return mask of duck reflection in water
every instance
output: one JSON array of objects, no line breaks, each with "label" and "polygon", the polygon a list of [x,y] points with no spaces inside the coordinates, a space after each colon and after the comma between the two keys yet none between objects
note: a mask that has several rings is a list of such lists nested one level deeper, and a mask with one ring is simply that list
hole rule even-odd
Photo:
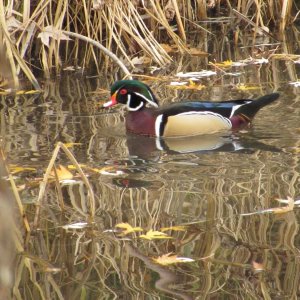
[{"label": "duck reflection in water", "polygon": [[129,154],[132,156],[137,156],[141,158],[148,158],[163,151],[169,154],[173,154],[217,152],[233,152],[252,153],[258,150],[276,152],[280,151],[278,148],[264,143],[253,137],[245,137],[241,135],[230,134],[229,136],[215,134],[201,135],[184,137],[170,138],[160,138],[136,135],[128,134],[127,137],[127,143]]}]

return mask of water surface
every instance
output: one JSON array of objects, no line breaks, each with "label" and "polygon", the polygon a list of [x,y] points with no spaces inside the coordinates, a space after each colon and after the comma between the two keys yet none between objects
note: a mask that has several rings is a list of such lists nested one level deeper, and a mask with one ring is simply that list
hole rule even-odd
[{"label": "water surface", "polygon": [[[33,222],[40,183],[58,141],[66,142],[87,176],[95,196],[95,217],[91,218],[88,190],[77,174],[73,183],[61,183],[61,188],[50,182],[42,200],[37,233],[29,237],[25,244],[25,254],[19,256],[16,267],[18,274],[15,287],[23,298],[43,299],[154,299],[297,299],[299,292],[300,265],[299,260],[299,210],[297,206],[290,212],[280,213],[266,212],[267,209],[287,206],[276,199],[299,199],[300,89],[289,84],[297,78],[298,68],[295,63],[274,59],[267,63],[230,70],[242,75],[227,75],[222,73],[201,81],[207,88],[203,90],[174,90],[167,86],[174,78],[148,82],[164,104],[184,99],[219,100],[257,97],[262,94],[278,91],[281,95],[279,100],[259,112],[250,128],[218,136],[203,136],[165,142],[165,151],[157,150],[155,139],[126,135],[124,128],[124,112],[122,108],[105,111],[100,109],[98,101],[107,99],[108,94],[95,95],[96,88],[109,88],[109,79],[82,79],[75,76],[63,76],[55,82],[45,82],[44,93],[36,95],[3,96],[1,100],[1,135],[11,168],[18,166],[30,169],[14,174],[29,220]],[[175,75],[177,71],[201,71],[206,64],[198,58],[183,57],[181,62],[168,69],[169,74]],[[195,261],[166,266],[158,264],[152,259],[169,253]],[[163,232],[173,238],[148,240],[139,237],[151,229]],[[134,227],[141,227],[144,231],[125,234],[116,224],[127,223]],[[61,151],[57,159],[57,165],[74,165]],[[89,222],[84,228],[66,229],[62,226],[80,222]],[[247,59],[246,53],[241,50],[233,56],[237,59]],[[254,89],[242,90],[237,88],[238,84],[253,85]],[[66,210],[61,211],[58,200],[61,196]],[[167,75],[162,70],[157,76]],[[75,176],[76,171],[68,167]]]}]

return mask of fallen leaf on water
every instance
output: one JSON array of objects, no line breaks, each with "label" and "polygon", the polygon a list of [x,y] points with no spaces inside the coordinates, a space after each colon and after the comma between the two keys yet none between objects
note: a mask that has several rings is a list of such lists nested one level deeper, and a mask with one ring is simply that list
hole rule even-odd
[{"label": "fallen leaf on water", "polygon": [[29,91],[25,90],[20,90],[16,92],[16,95],[25,95],[38,94],[42,92],[41,90],[27,90]]},{"label": "fallen leaf on water", "polygon": [[[60,181],[73,179],[73,174],[65,167],[61,165],[59,165],[56,169],[57,176],[59,180]],[[55,173],[53,169],[50,174],[51,176],[55,177]]]},{"label": "fallen leaf on water", "polygon": [[160,239],[172,239],[172,237],[162,232],[158,231],[149,230],[145,235],[140,235],[140,238],[147,239],[147,240]]},{"label": "fallen leaf on water", "polygon": [[70,148],[74,146],[81,145],[83,144],[81,143],[69,142],[71,143],[64,143],[64,147],[65,146],[68,148]]},{"label": "fallen leaf on water", "polygon": [[116,224],[115,227],[123,229],[122,233],[120,234],[125,235],[126,235],[130,233],[143,231],[144,230],[140,227],[132,227],[130,224],[126,223],[118,223],[120,224]]},{"label": "fallen leaf on water", "polygon": [[186,231],[186,229],[187,227],[183,225],[179,225],[177,226],[173,226],[161,228],[161,231],[166,231],[170,230],[177,231]]},{"label": "fallen leaf on water", "polygon": [[[78,168],[74,165],[68,165],[67,168],[71,170],[75,170]],[[82,168],[85,168],[87,166],[84,164],[80,164],[78,165]]]},{"label": "fallen leaf on water", "polygon": [[184,82],[184,84],[181,83],[183,82],[171,82],[171,84],[169,86],[170,88],[184,90],[190,89],[195,90],[201,90],[207,87],[201,84],[195,83],[194,81],[190,80],[188,81],[190,82]]},{"label": "fallen leaf on water", "polygon": [[168,253],[166,254],[165,254],[156,258],[152,258],[155,262],[162,265],[166,265],[178,263],[192,262],[196,260],[190,258],[184,257],[179,257],[176,255],[172,255],[172,253]]},{"label": "fallen leaf on water", "polygon": [[228,68],[232,67],[233,62],[231,60],[227,60],[219,63],[215,62],[216,63],[210,62],[209,61],[209,65],[210,65],[222,68]]},{"label": "fallen leaf on water", "polygon": [[11,174],[15,174],[23,172],[34,171],[36,171],[36,168],[26,167],[19,166],[15,165],[10,165],[9,168]]},{"label": "fallen leaf on water", "polygon": [[260,89],[260,87],[258,86],[252,86],[241,84],[236,86],[237,89],[242,91],[255,90]]}]

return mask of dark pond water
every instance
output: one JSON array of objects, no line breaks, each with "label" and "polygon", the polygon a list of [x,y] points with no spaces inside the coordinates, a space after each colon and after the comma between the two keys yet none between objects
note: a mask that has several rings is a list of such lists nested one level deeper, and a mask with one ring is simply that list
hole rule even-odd
[{"label": "dark pond water", "polygon": [[[300,76],[298,64],[291,59],[269,58],[268,62],[222,70],[208,65],[207,59],[183,56],[173,66],[156,74],[158,81],[147,81],[164,104],[185,99],[216,100],[237,99],[243,97],[253,98],[275,90],[282,94],[277,102],[259,112],[251,128],[221,136],[204,136],[166,141],[168,149],[163,151],[156,149],[154,139],[126,136],[124,128],[124,111],[120,108],[104,111],[99,108],[98,100],[106,100],[109,94],[94,94],[97,88],[108,89],[112,81],[106,78],[81,79],[72,74],[63,76],[55,82],[45,82],[43,94],[34,95],[3,96],[1,100],[1,133],[4,148],[29,221],[33,225],[40,184],[58,141],[66,143],[87,176],[95,198],[94,217],[90,204],[91,196],[81,178],[71,166],[75,164],[60,150],[56,163],[68,167],[75,176],[72,181],[64,181],[57,185],[53,180],[47,185],[46,192],[40,203],[41,210],[38,217],[38,230],[24,241],[24,255],[19,255],[15,267],[16,278],[13,293],[25,299],[295,299],[299,297],[300,262],[299,255],[299,230],[300,212],[297,203],[290,212],[265,211],[272,208],[285,207],[287,203],[280,203],[277,199],[300,199],[300,125],[300,88],[290,84]],[[200,91],[168,88],[178,72],[198,72],[205,68],[218,72],[212,77],[199,79],[206,88]],[[164,265],[158,263],[153,259],[161,257],[167,260],[168,254],[189,258],[195,261]],[[162,232],[171,238],[149,240],[141,237],[151,230]],[[233,62],[248,58],[248,52],[240,49],[230,55]],[[142,231],[131,232],[127,224],[128,234],[116,224],[127,223],[133,227],[141,227]],[[63,199],[64,211],[60,209],[59,199]]]}]

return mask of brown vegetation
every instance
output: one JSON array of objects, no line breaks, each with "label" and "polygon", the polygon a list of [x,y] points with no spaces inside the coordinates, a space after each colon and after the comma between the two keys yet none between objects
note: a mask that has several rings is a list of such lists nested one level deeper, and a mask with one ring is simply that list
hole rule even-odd
[{"label": "brown vegetation", "polygon": [[100,66],[109,66],[103,59],[103,51],[99,51],[90,43],[83,42],[76,38],[70,38],[67,32],[72,32],[100,43],[109,51],[115,54],[130,66],[132,66],[132,57],[136,55],[147,57],[160,66],[168,64],[171,60],[169,53],[161,43],[163,42],[174,45],[179,52],[188,52],[187,33],[193,30],[209,31],[210,21],[217,22],[226,16],[230,23],[237,28],[246,28],[252,30],[256,35],[260,29],[264,33],[269,30],[269,26],[276,25],[281,32],[294,21],[295,1],[290,0],[276,1],[272,0],[264,1],[260,0],[256,1],[188,0],[183,1],[175,0],[135,0],[105,1],[101,0],[67,1],[60,0],[54,1],[17,1],[9,3],[0,0],[0,37],[3,42],[1,58],[9,67],[9,73],[1,74],[3,78],[10,77],[15,87],[19,86],[20,75],[24,74],[31,82],[36,89],[40,88],[35,76],[36,72],[41,69],[47,78],[53,73],[60,73],[63,67],[86,68],[94,64],[99,70]]}]

